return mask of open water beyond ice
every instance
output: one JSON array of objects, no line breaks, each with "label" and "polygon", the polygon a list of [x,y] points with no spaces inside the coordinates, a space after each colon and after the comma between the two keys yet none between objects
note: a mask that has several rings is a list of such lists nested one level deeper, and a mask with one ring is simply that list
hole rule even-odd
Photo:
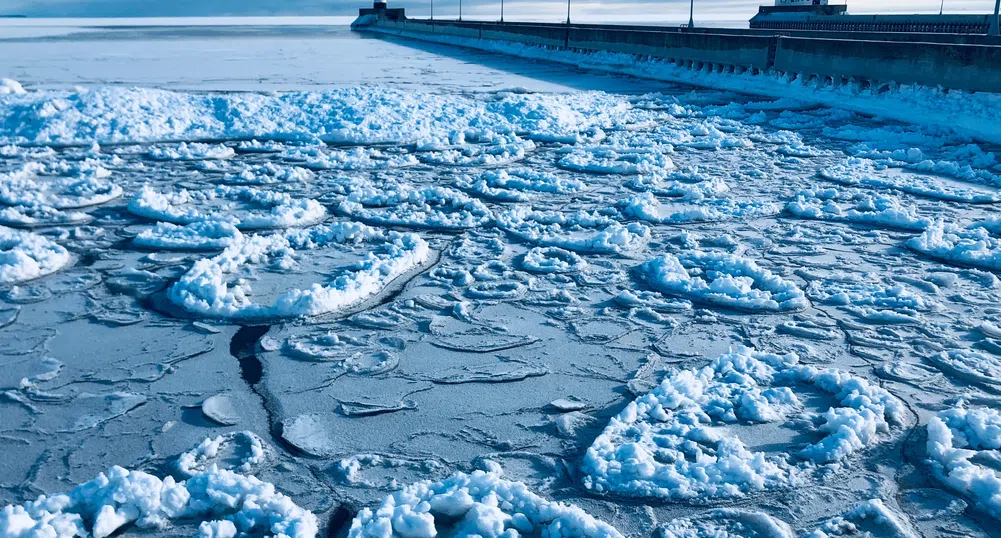
[{"label": "open water beyond ice", "polygon": [[[566,68],[426,45],[415,51],[391,41],[366,40],[425,65],[477,64],[465,71],[527,84],[467,91],[477,79],[435,81],[434,71],[376,85],[330,83],[286,92],[185,91],[167,75],[146,87],[103,83],[70,89],[45,77],[0,84],[0,538],[132,535],[432,538],[436,536],[539,537],[997,536],[1001,521],[1001,279],[1001,164],[993,147],[937,127],[910,125],[797,102],[582,73],[573,81]],[[534,83],[551,73],[570,84]]]}]

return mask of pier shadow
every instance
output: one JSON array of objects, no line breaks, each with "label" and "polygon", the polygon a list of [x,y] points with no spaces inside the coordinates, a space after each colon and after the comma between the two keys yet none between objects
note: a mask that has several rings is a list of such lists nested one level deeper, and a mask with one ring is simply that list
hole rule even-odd
[{"label": "pier shadow", "polygon": [[483,66],[487,68],[543,82],[552,87],[541,91],[559,91],[561,86],[565,90],[588,91],[600,91],[619,94],[643,94],[651,92],[672,93],[684,93],[696,87],[661,81],[640,78],[622,74],[609,73],[583,68],[568,64],[520,57],[448,44],[442,44],[411,38],[374,32],[358,31],[353,33],[357,38],[378,40],[425,53]]}]

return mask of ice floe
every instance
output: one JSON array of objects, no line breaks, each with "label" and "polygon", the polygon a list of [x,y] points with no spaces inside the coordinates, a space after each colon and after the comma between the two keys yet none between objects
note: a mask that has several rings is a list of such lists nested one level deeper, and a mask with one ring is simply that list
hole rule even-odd
[{"label": "ice floe", "polygon": [[293,182],[304,182],[312,179],[316,176],[312,171],[296,166],[284,166],[269,162],[245,166],[235,172],[230,173],[225,176],[225,182],[233,184],[262,185]]},{"label": "ice floe", "polygon": [[522,202],[529,201],[533,194],[542,193],[565,194],[579,191],[584,188],[584,184],[578,180],[558,176],[554,174],[526,168],[513,168],[515,169],[489,170],[483,173],[477,178],[464,176],[456,180],[456,187],[489,200],[504,202]]},{"label": "ice floe", "polygon": [[197,143],[190,143],[182,142],[175,146],[156,146],[149,150],[148,155],[152,160],[169,161],[184,161],[229,159],[236,154],[234,149],[222,144],[216,145]]},{"label": "ice floe", "polygon": [[[512,134],[506,135],[494,135],[487,137],[470,137],[462,136],[452,140],[452,147],[423,151],[416,157],[423,163],[440,165],[457,166],[498,166],[519,161],[523,159],[536,148],[536,144],[530,140],[526,140]],[[458,146],[453,142],[461,142]]]},{"label": "ice floe", "polygon": [[[197,261],[166,293],[171,301],[190,312],[210,317],[233,318],[258,318],[310,316],[340,311],[356,305],[380,293],[397,278],[421,266],[431,256],[428,244],[417,235],[380,231],[358,223],[335,223],[305,230],[270,236],[251,236],[228,247],[218,256]],[[246,265],[277,264],[285,267],[298,252],[353,245],[372,242],[375,246],[355,263],[340,269],[324,269],[330,280],[325,284],[314,283],[307,288],[287,290],[278,295],[271,304],[260,304],[254,301],[251,284],[238,276]]]},{"label": "ice floe", "polygon": [[821,190],[802,190],[786,205],[786,209],[790,214],[802,218],[854,223],[866,225],[916,231],[922,231],[932,224],[932,219],[918,215],[913,207],[905,206],[895,197],[869,194],[858,190],[829,188]]},{"label": "ice floe", "polygon": [[511,538],[524,535],[557,538],[621,538],[621,534],[611,526],[596,519],[576,506],[549,501],[531,492],[525,484],[506,480],[492,472],[475,471],[471,474],[460,473],[439,482],[418,482],[390,495],[375,509],[364,508],[352,522],[348,538],[434,538],[439,535],[460,536],[480,536],[484,538]]},{"label": "ice floe", "polygon": [[304,164],[307,168],[318,170],[342,170],[346,171],[359,170],[374,170],[407,167],[420,163],[416,157],[408,153],[395,153],[375,148],[358,148],[341,150],[319,149],[311,151],[295,150],[285,154],[286,158],[293,160],[302,159]]},{"label": "ice floe", "polygon": [[194,191],[183,189],[166,192],[160,192],[145,184],[142,189],[128,204],[129,211],[138,216],[178,224],[189,224],[208,221],[226,222],[242,230],[298,227],[311,225],[322,221],[326,214],[326,209],[313,199],[296,199],[287,194],[248,187],[219,186],[212,189]]},{"label": "ice floe", "polygon": [[704,198],[720,196],[730,191],[729,185],[721,178],[704,174],[697,168],[692,168],[685,171],[675,171],[668,174],[657,174],[641,175],[627,181],[624,185],[635,190],[651,192],[657,196],[679,198],[686,200],[700,200]]},{"label": "ice floe", "polygon": [[205,439],[194,448],[181,454],[176,461],[176,469],[185,476],[189,477],[206,472],[214,468],[245,474],[250,472],[267,458],[268,450],[264,441],[251,431],[240,431]]},{"label": "ice floe", "polygon": [[175,224],[162,222],[158,223],[152,228],[141,231],[133,240],[133,244],[138,247],[150,249],[189,250],[220,250],[240,241],[245,237],[232,223],[207,220],[181,226]]},{"label": "ice floe", "polygon": [[628,149],[613,147],[599,147],[595,148],[572,149],[559,159],[558,166],[571,170],[599,174],[647,174],[672,170],[675,166],[671,158],[660,151],[645,149]]},{"label": "ice floe", "polygon": [[812,282],[807,291],[810,298],[821,304],[838,306],[869,322],[878,323],[896,323],[913,324],[921,322],[921,313],[933,310],[935,306],[933,302],[920,293],[915,292],[901,284],[886,285],[876,282],[867,281],[859,282],[840,282],[823,280]]},{"label": "ice floe", "polygon": [[[811,471],[826,464],[841,462],[854,453],[886,440],[891,424],[902,419],[903,404],[883,389],[847,372],[799,364],[796,355],[778,356],[740,348],[719,357],[703,368],[677,371],[664,379],[654,390],[631,403],[612,420],[588,450],[584,460],[585,486],[596,492],[632,496],[677,499],[739,496],[748,492],[800,484],[809,479]],[[762,424],[787,422],[799,416],[796,424],[809,424],[812,415],[819,440],[790,448],[790,452],[766,453],[752,450],[726,426],[739,423]],[[793,388],[808,384],[834,397],[831,408],[809,413]]]},{"label": "ice floe", "polygon": [[649,227],[639,223],[621,224],[614,219],[597,214],[580,211],[573,213],[566,213],[555,211],[538,211],[526,206],[519,206],[498,215],[497,222],[500,227],[509,233],[525,241],[544,246],[554,246],[580,252],[604,252],[623,253],[635,250],[645,245],[651,235]]},{"label": "ice floe", "polygon": [[18,170],[0,175],[0,204],[39,209],[51,208],[59,210],[76,209],[103,204],[122,195],[123,191],[119,186],[108,180],[112,173],[95,161],[87,160],[76,163],[61,161],[47,164],[35,162],[25,164]]},{"label": "ice floe", "polygon": [[350,194],[337,206],[340,212],[353,218],[376,224],[405,226],[422,228],[463,229],[484,225],[493,219],[493,214],[482,202],[455,190],[443,187],[423,187],[406,184],[378,185],[363,185],[352,186]]},{"label": "ice floe", "polygon": [[42,236],[32,233],[0,226],[0,283],[5,284],[22,282],[38,278],[55,272],[68,265],[71,260],[71,255],[64,247]]},{"label": "ice floe", "polygon": [[704,198],[689,202],[672,202],[662,203],[652,192],[646,192],[620,200],[616,205],[625,216],[659,224],[678,224],[696,222],[706,222],[742,219],[750,219],[773,216],[781,212],[781,206],[773,202],[741,201],[729,198]]},{"label": "ice floe", "polygon": [[960,380],[968,381],[989,387],[1001,387],[1001,358],[994,355],[971,350],[962,350],[956,349],[928,355],[928,360],[946,373]]},{"label": "ice floe", "polygon": [[579,272],[587,268],[587,262],[580,256],[572,252],[556,247],[536,247],[529,250],[522,258],[522,265],[527,270],[539,273],[566,273]]},{"label": "ice floe", "polygon": [[929,421],[927,428],[928,437],[926,447],[928,461],[938,479],[954,490],[973,500],[977,505],[997,519],[1001,519],[1001,477],[991,462],[996,462],[998,452],[1001,448],[1001,415],[994,409],[983,407],[969,407],[961,402],[957,407],[943,411]]},{"label": "ice floe", "polygon": [[659,528],[659,538],[795,538],[796,534],[786,523],[764,513],[732,509],[716,509],[705,514],[688,518],[675,519]]},{"label": "ice floe", "polygon": [[702,251],[694,251],[676,255],[666,254],[648,261],[639,267],[639,274],[652,288],[663,293],[684,298],[696,302],[749,311],[778,312],[802,309],[807,306],[805,295],[796,283],[783,278],[760,266],[753,260],[733,255]]},{"label": "ice floe", "polygon": [[970,266],[993,270],[1001,270],[1001,238],[998,234],[1001,230],[994,220],[979,222],[964,228],[952,223],[939,219],[933,223],[919,236],[911,239],[906,243],[907,247],[930,257],[961,266]]},{"label": "ice floe", "polygon": [[918,174],[879,166],[869,159],[850,158],[846,162],[824,169],[820,172],[822,177],[845,185],[870,187],[880,189],[891,189],[919,196],[950,201],[972,203],[995,203],[1001,200],[1001,195],[996,190],[970,185],[961,185],[956,182],[925,174]]}]

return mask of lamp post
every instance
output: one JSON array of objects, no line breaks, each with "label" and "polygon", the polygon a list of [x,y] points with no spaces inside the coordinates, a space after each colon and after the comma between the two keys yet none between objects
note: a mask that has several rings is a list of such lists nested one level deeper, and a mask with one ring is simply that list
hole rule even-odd
[{"label": "lamp post", "polygon": [[571,16],[570,18],[571,10],[571,0],[567,0],[567,17],[566,24],[569,25],[571,24]]},{"label": "lamp post", "polygon": [[996,0],[994,12],[991,22],[990,26],[989,35],[993,36],[997,36],[1001,35],[1001,32],[999,32],[999,10],[1001,10],[1001,0]]},{"label": "lamp post", "polygon": [[433,22],[434,18],[434,0],[430,0],[430,18]]},{"label": "lamp post", "polygon": [[693,28],[694,26],[693,14],[694,12],[694,0],[690,0],[690,19],[688,25],[689,29]]},{"label": "lamp post", "polygon": [[501,4],[500,21],[502,24],[504,21],[504,0],[501,0]]}]

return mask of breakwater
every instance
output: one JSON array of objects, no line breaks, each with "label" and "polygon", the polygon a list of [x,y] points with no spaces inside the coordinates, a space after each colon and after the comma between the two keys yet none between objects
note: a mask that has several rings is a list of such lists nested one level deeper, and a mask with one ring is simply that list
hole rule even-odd
[{"label": "breakwater", "polygon": [[820,84],[917,84],[948,89],[1001,93],[1001,46],[996,38],[921,34],[855,34],[848,32],[795,32],[785,33],[712,29],[697,31],[655,27],[449,21],[399,18],[391,19],[372,13],[365,20],[359,19],[359,26],[415,37],[423,35],[479,40],[502,41],[588,52],[605,51],[662,59],[691,69],[755,74],[765,71],[783,76],[816,78]]}]

